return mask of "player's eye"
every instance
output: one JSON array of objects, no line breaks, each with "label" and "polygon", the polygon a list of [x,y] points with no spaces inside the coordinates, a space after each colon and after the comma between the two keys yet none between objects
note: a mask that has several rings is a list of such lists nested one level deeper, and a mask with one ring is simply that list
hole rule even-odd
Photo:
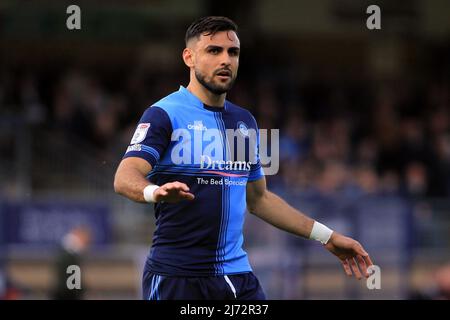
[{"label": "player's eye", "polygon": [[218,48],[212,48],[207,51],[212,54],[216,54],[220,53],[221,50]]},{"label": "player's eye", "polygon": [[232,56],[238,56],[239,54],[239,50],[235,49],[231,49],[230,51],[229,49],[229,55]]}]

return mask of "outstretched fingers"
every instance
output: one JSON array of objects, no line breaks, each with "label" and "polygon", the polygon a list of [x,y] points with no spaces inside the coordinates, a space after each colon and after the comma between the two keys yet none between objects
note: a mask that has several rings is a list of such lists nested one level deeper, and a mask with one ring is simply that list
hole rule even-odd
[{"label": "outstretched fingers", "polygon": [[184,183],[179,182],[175,182],[176,186],[177,189],[184,192],[188,192],[190,190],[188,186]]},{"label": "outstretched fingers", "polygon": [[348,258],[351,267],[354,273],[356,278],[359,280],[363,277],[362,276],[357,264],[354,258],[350,258],[349,260]]},{"label": "outstretched fingers", "polygon": [[365,261],[361,255],[357,255],[356,258],[357,264],[358,262],[359,269],[360,269],[362,273],[366,278],[369,277],[369,274],[367,270],[368,266],[367,266]]},{"label": "outstretched fingers", "polygon": [[166,191],[172,191],[179,190],[187,192],[189,191],[189,187],[185,184],[180,182],[174,182],[170,183],[167,183],[167,184],[163,186]]},{"label": "outstretched fingers", "polygon": [[192,193],[181,191],[180,190],[179,194],[181,197],[182,198],[188,200],[193,200],[195,197]]},{"label": "outstretched fingers", "polygon": [[369,267],[373,265],[373,263],[369,255],[366,252],[366,254],[362,256],[367,266]]},{"label": "outstretched fingers", "polygon": [[178,182],[176,181],[174,182],[167,183],[160,187],[161,190],[157,192],[159,192],[160,196],[162,196],[162,201],[172,202],[176,202],[184,200],[192,200],[196,197],[191,193],[189,191],[189,187],[184,183]]},{"label": "outstretched fingers", "polygon": [[351,269],[349,265],[348,260],[344,259],[345,260],[341,260],[341,262],[343,266],[345,272],[348,276],[352,276],[353,275]]},{"label": "outstretched fingers", "polygon": [[369,277],[369,274],[367,270],[369,267],[373,265],[373,263],[368,253],[361,247],[358,253],[357,258],[358,263],[366,278]]}]

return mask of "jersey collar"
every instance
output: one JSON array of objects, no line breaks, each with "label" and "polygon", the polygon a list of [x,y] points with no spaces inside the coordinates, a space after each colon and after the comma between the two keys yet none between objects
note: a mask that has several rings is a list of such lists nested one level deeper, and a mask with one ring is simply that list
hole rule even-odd
[{"label": "jersey collar", "polygon": [[224,107],[219,107],[209,106],[203,103],[198,97],[193,94],[183,86],[181,84],[178,91],[184,94],[187,98],[189,103],[195,106],[204,110],[207,110],[215,112],[222,112],[226,110],[227,106],[227,100],[225,100]]}]

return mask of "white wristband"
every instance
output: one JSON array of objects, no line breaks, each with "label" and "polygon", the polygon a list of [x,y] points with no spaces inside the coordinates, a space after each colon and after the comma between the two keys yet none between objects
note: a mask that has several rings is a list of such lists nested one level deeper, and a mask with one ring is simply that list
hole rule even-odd
[{"label": "white wristband", "polygon": [[324,225],[316,221],[315,221],[310,235],[310,239],[316,240],[321,242],[323,244],[327,244],[333,232],[334,231],[330,229]]},{"label": "white wristband", "polygon": [[157,185],[151,185],[153,184],[146,186],[143,191],[144,200],[150,203],[155,203],[154,193],[157,188],[158,190],[159,186]]}]

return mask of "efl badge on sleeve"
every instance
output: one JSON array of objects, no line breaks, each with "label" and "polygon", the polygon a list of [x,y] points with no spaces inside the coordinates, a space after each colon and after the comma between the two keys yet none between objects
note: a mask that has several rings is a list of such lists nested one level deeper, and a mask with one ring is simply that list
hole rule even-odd
[{"label": "efl badge on sleeve", "polygon": [[142,142],[145,138],[147,134],[147,132],[150,127],[150,123],[142,123],[138,125],[136,130],[133,136],[130,144],[132,145],[135,144]]}]

